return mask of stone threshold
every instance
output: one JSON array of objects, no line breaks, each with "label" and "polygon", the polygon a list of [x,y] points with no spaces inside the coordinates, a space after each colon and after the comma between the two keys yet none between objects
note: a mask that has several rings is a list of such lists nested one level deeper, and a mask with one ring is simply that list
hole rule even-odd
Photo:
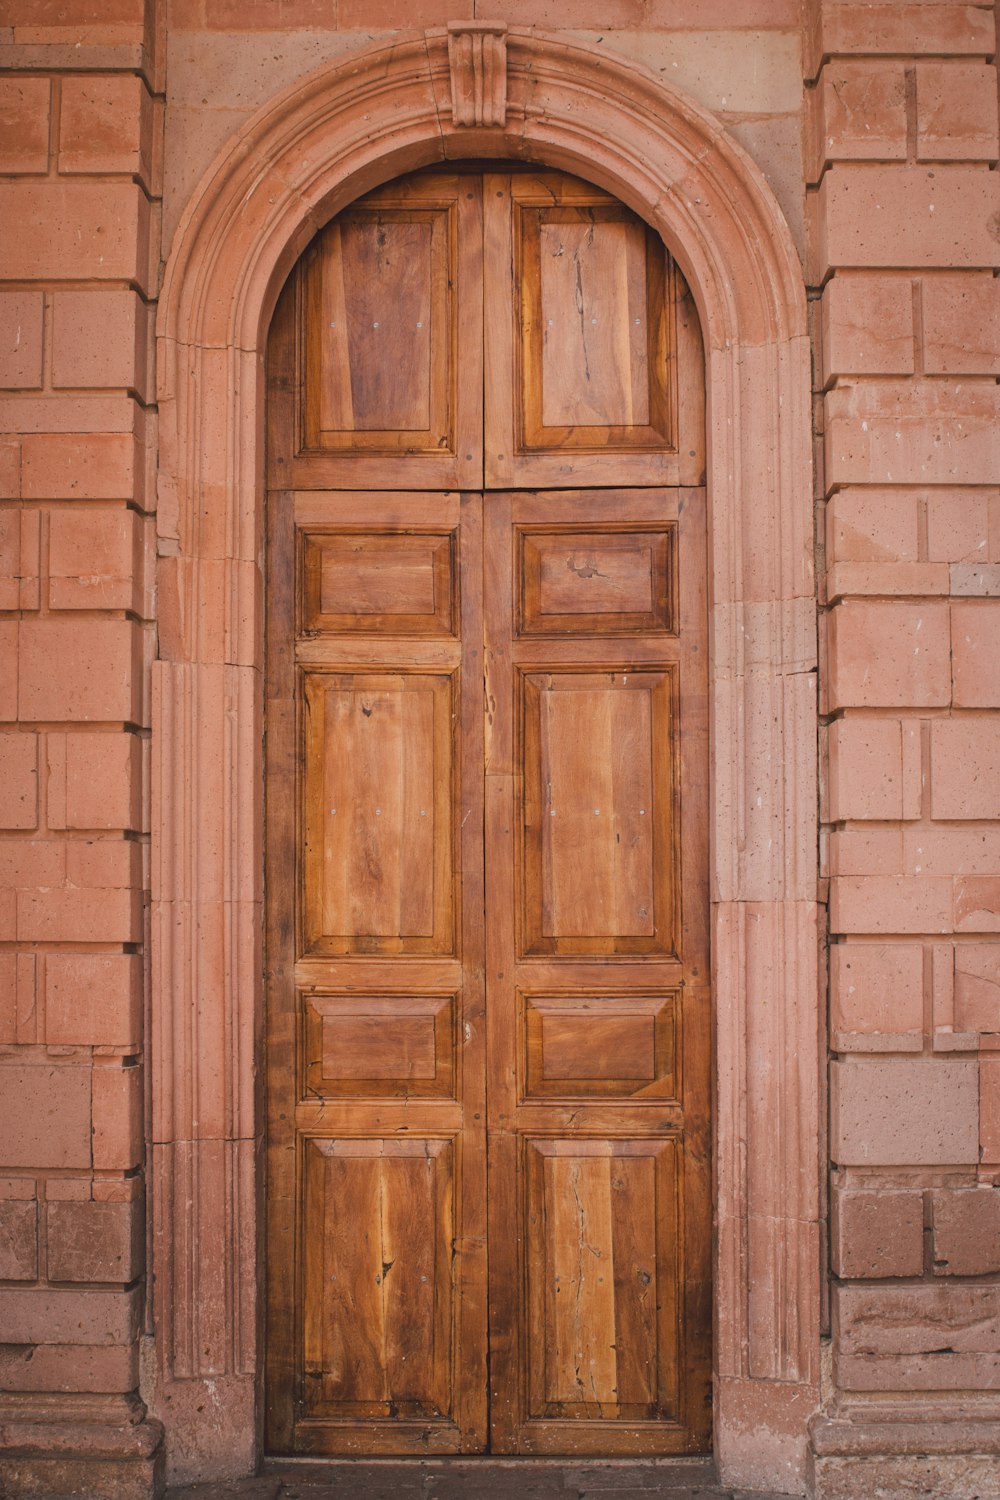
[{"label": "stone threshold", "polygon": [[578,1461],[564,1459],[443,1458],[410,1460],[370,1459],[276,1461],[265,1464],[264,1473],[256,1478],[231,1483],[211,1482],[168,1489],[165,1500],[650,1500],[661,1495],[673,1500],[789,1500],[772,1492],[737,1490],[719,1486],[712,1460],[687,1459]]}]

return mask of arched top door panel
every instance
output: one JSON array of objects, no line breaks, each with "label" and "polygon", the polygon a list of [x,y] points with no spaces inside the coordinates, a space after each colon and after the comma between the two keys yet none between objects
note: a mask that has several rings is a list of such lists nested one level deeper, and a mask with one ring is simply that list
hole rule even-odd
[{"label": "arched top door panel", "polygon": [[284,408],[280,440],[271,453],[270,483],[297,488],[348,488],[359,483],[427,488],[698,484],[704,481],[704,379],[700,329],[687,284],[658,235],[622,203],[576,177],[530,169],[492,173],[427,171],[375,190],[320,230],[288,281],[275,324],[286,367],[273,372]]}]

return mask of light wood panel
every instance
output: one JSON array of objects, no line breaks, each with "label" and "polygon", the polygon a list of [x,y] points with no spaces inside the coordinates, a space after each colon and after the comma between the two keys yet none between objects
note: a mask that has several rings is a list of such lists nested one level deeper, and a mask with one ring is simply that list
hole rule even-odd
[{"label": "light wood panel", "polygon": [[[486,797],[488,1088],[490,1126],[491,1444],[500,1452],[603,1454],[701,1451],[710,1431],[708,1305],[710,1255],[708,910],[706,893],[707,715],[703,491],[636,490],[490,494],[486,507],[485,596],[487,686]],[[606,538],[627,548],[628,566],[599,580],[610,623],[588,602],[573,633],[565,594],[555,593],[557,630],[545,632],[542,556],[570,602],[588,585]]]},{"label": "light wood panel", "polygon": [[291,275],[274,316],[269,377],[277,424],[272,424],[268,466],[271,487],[442,489],[482,483],[482,314],[481,181],[477,175],[437,171],[400,180],[367,195],[321,230]]},{"label": "light wood panel", "polygon": [[269,1450],[279,1453],[414,1453],[476,1451],[486,1442],[485,1079],[483,993],[481,502],[449,494],[280,492],[269,496],[267,931],[269,1063],[268,1164],[269,1323],[266,1420]]},{"label": "light wood panel", "polygon": [[486,393],[485,468],[487,486],[559,486],[643,484],[699,484],[704,482],[704,407],[700,332],[690,295],[676,265],[655,233],[620,203],[591,185],[561,173],[488,174],[484,186],[486,317]]}]

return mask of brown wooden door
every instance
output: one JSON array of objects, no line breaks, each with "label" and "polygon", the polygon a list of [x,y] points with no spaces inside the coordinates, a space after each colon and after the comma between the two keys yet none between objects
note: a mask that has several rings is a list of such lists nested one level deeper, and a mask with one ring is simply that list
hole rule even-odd
[{"label": "brown wooden door", "polygon": [[316,1454],[471,1452],[613,1454],[704,1451],[710,1441],[710,1240],[706,633],[702,378],[696,321],[680,275],[654,235],[607,195],[563,175],[423,173],[370,195],[322,231],[293,274],[276,311],[269,352],[267,744],[268,1208],[267,1440],[270,1452]]}]

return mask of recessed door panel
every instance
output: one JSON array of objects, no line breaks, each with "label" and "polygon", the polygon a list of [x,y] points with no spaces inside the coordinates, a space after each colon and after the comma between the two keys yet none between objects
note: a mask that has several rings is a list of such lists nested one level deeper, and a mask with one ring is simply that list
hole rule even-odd
[{"label": "recessed door panel", "polygon": [[436,1139],[348,1139],[307,1138],[304,1142],[304,1403],[307,1417],[392,1418],[442,1422],[450,1416],[453,1368],[451,1333],[454,1319],[451,1247],[454,1236],[454,1144]]},{"label": "recessed door panel", "polygon": [[529,1314],[527,1421],[579,1419],[603,1423],[677,1420],[679,1376],[675,1253],[678,1241],[675,1140],[580,1140],[528,1138],[524,1143],[527,1229],[525,1253]]},{"label": "recessed door panel", "polygon": [[671,809],[673,714],[670,670],[596,673],[578,670],[526,673],[523,677],[523,924],[525,953],[594,954],[673,953],[672,901],[674,850]]},{"label": "recessed door panel", "polygon": [[452,799],[455,791],[452,747],[453,679],[445,674],[313,672],[305,680],[305,843],[304,874],[305,952],[319,954],[358,952],[440,953],[453,951]]},{"label": "recessed door panel", "polygon": [[610,530],[599,532],[567,527],[549,532],[518,529],[519,633],[525,635],[573,635],[582,631],[626,635],[675,630],[675,527],[665,527],[661,530]]},{"label": "recessed door panel", "polygon": [[558,486],[642,484],[697,484],[703,481],[703,388],[700,376],[691,379],[701,362],[700,332],[688,289],[659,237],[626,207],[594,187],[561,173],[527,173],[487,176],[484,196],[486,263],[490,293],[486,301],[486,364],[497,376],[486,384],[486,484]]},{"label": "recessed door panel", "polygon": [[274,417],[285,427],[285,442],[269,447],[269,481],[272,486],[310,488],[444,488],[482,483],[482,339],[467,336],[482,323],[481,181],[475,176],[437,171],[401,180],[371,193],[321,230],[301,259],[275,316],[270,367]]},{"label": "recessed door panel", "polygon": [[375,634],[382,632],[407,635],[453,635],[456,629],[454,533],[418,535],[392,531],[379,534],[340,531],[332,534],[310,531],[302,537],[303,571],[303,629],[312,632]]}]

